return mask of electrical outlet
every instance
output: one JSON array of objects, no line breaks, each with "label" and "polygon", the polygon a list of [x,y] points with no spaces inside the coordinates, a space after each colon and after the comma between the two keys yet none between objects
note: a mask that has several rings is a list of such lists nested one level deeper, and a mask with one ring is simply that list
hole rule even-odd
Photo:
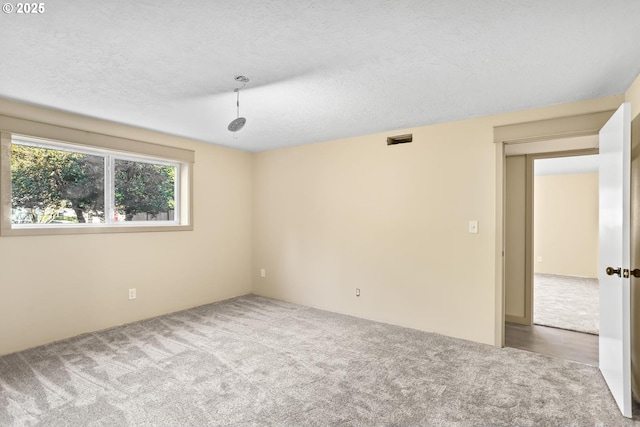
[{"label": "electrical outlet", "polygon": [[541,263],[542,261],[542,256],[538,256],[537,258],[537,262]]},{"label": "electrical outlet", "polygon": [[360,295],[360,288],[356,288],[355,293],[358,298]]},{"label": "electrical outlet", "polygon": [[260,272],[260,276],[263,278],[267,277],[266,276],[266,269],[262,268]]},{"label": "electrical outlet", "polygon": [[130,289],[129,290],[129,300],[135,300],[137,297],[137,293],[136,288],[132,288]]}]

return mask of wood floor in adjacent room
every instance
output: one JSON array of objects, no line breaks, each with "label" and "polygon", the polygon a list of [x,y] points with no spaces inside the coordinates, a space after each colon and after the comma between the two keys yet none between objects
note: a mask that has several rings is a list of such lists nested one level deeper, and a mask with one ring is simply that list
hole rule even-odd
[{"label": "wood floor in adjacent room", "polygon": [[536,325],[523,325],[512,323],[505,323],[505,346],[530,351],[546,355],[579,362],[598,367],[599,350],[598,345],[598,335],[589,334],[556,328]]}]

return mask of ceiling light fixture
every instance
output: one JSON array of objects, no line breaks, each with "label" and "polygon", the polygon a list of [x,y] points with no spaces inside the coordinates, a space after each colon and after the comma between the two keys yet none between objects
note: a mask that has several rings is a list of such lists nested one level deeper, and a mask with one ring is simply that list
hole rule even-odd
[{"label": "ceiling light fixture", "polygon": [[240,117],[239,112],[239,95],[240,91],[246,84],[250,80],[245,76],[240,75],[235,77],[235,80],[240,83],[242,83],[242,86],[234,89],[237,95],[237,118],[230,122],[228,126],[228,130],[232,132],[236,132],[243,128],[246,122],[246,118]]}]

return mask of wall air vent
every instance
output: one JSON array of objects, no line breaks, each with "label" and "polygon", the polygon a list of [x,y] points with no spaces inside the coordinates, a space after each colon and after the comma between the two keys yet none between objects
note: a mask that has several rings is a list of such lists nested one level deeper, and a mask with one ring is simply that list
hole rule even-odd
[{"label": "wall air vent", "polygon": [[412,134],[403,134],[405,135],[400,135],[389,137],[387,139],[387,145],[394,145],[406,143],[411,143],[412,141]]}]

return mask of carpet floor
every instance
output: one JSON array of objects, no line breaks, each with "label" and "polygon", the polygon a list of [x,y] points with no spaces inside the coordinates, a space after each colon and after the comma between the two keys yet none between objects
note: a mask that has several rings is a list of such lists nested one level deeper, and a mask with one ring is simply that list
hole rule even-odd
[{"label": "carpet floor", "polygon": [[593,334],[599,334],[599,283],[598,279],[535,273],[534,278],[534,323],[539,325],[548,326]]},{"label": "carpet floor", "polygon": [[481,426],[617,426],[640,425],[640,421],[622,418],[597,368],[510,348],[504,349],[405,328],[365,320],[265,298],[249,295],[107,330],[0,357],[0,426],[213,426],[222,425],[371,426],[376,425]]}]

